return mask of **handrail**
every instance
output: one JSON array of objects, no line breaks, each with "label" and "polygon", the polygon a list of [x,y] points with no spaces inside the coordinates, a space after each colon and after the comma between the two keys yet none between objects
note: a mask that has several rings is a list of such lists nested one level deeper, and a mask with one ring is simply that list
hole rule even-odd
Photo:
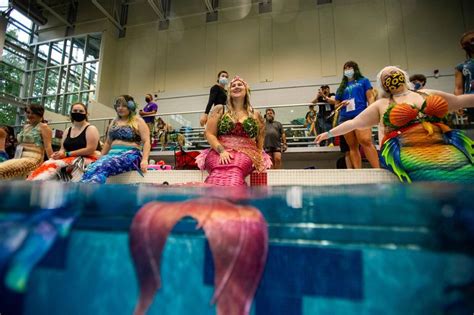
[{"label": "handrail", "polygon": [[[295,103],[291,104],[280,104],[276,105],[258,106],[252,107],[255,109],[262,109],[271,108],[275,109],[278,108],[295,107],[299,107],[312,105],[316,105],[318,104],[308,103]],[[201,114],[204,112],[201,110],[195,110],[193,111],[182,111],[163,113],[156,113],[158,114],[148,116],[148,117],[169,116],[173,115],[194,114]],[[115,119],[115,117],[106,117],[102,118],[97,118],[89,119],[89,122],[98,121],[102,121]],[[59,124],[70,123],[69,119],[68,121],[63,121],[53,122],[50,124]],[[20,127],[23,125],[16,125],[12,127]]]}]

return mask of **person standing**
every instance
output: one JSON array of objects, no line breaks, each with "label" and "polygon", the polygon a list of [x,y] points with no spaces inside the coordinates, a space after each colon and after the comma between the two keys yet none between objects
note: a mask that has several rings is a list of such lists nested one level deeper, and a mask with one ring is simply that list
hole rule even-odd
[{"label": "person standing", "polygon": [[[470,94],[474,94],[474,29],[465,33],[461,36],[460,43],[462,48],[466,54],[466,60],[462,63],[458,64],[455,68],[455,86],[454,93],[455,95]],[[469,107],[466,111],[470,122],[474,122],[474,109]]]},{"label": "person standing", "polygon": [[426,76],[425,76],[422,74],[415,74],[411,76],[410,77],[410,81],[413,85],[415,91],[422,89],[425,87],[427,80]]},{"label": "person standing", "polygon": [[[317,120],[317,134],[320,134],[331,129],[332,125],[332,119],[334,115],[334,106],[336,102],[335,99],[335,94],[330,92],[330,87],[327,85],[322,85],[312,103],[318,105]],[[328,139],[328,145],[333,145],[333,139]],[[326,140],[321,144],[326,146]]]},{"label": "person standing", "polygon": [[[336,94],[336,107],[343,107],[340,109],[339,124],[351,120],[358,116],[364,109],[374,101],[374,95],[372,91],[372,86],[369,80],[361,74],[358,64],[353,61],[347,61],[343,67],[343,78]],[[352,130],[343,135],[349,147],[351,163],[354,168],[362,168],[362,161],[359,149],[359,144],[361,145],[368,160],[373,168],[379,168],[380,164],[377,152],[372,142],[372,135],[371,128],[365,128]]]},{"label": "person standing", "polygon": [[275,169],[282,169],[282,152],[285,152],[287,149],[287,145],[286,136],[284,132],[282,124],[278,121],[275,120],[275,111],[271,108],[267,108],[264,116],[266,121],[265,128],[264,150],[271,158],[273,163],[272,168]]},{"label": "person standing", "polygon": [[149,128],[150,134],[150,138],[153,139],[155,127],[155,116],[157,112],[158,108],[158,106],[154,101],[153,103],[153,98],[152,94],[146,94],[145,99],[146,103],[147,103],[143,109],[139,111],[139,114],[143,119],[148,126]]},{"label": "person standing", "polygon": [[227,71],[223,70],[218,73],[217,78],[217,83],[210,89],[210,93],[208,102],[205,111],[202,115],[200,119],[200,125],[203,126],[207,123],[208,117],[209,111],[210,113],[212,107],[216,105],[226,105],[227,101],[227,95],[226,86],[228,83],[228,78],[229,76]]},{"label": "person standing", "polygon": [[314,108],[315,105],[309,105],[309,110],[306,114],[305,118],[305,122],[306,132],[305,130],[306,137],[316,136],[317,135],[316,131],[317,113],[315,109]]}]

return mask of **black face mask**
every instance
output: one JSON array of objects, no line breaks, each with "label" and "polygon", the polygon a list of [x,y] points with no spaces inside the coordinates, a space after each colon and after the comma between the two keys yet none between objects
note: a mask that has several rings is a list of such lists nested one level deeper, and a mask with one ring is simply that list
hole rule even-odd
[{"label": "black face mask", "polygon": [[86,114],[80,113],[71,113],[71,116],[72,120],[73,120],[77,122],[81,122],[85,120],[87,116]]},{"label": "black face mask", "polygon": [[145,101],[148,103],[152,102],[151,101],[151,99],[147,97],[146,99],[145,97]]}]

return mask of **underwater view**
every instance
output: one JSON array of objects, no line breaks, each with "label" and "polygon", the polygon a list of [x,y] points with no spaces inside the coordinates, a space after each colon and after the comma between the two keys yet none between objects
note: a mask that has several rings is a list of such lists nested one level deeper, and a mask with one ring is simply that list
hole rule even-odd
[{"label": "underwater view", "polygon": [[[0,184],[0,267],[2,277],[0,307],[2,314],[190,314],[254,314],[469,314],[473,311],[474,263],[473,254],[474,228],[473,187],[445,184],[419,183],[408,186],[397,184],[309,187],[270,187],[234,189],[175,187],[148,185],[85,185],[81,184],[8,182]],[[145,221],[147,213],[154,216]]]}]

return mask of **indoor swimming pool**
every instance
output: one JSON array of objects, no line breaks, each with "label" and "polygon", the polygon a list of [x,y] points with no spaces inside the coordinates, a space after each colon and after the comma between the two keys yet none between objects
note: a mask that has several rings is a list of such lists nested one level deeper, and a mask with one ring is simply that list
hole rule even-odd
[{"label": "indoor swimming pool", "polygon": [[[474,253],[474,209],[472,205],[473,187],[422,183],[410,185],[392,184],[310,187],[293,186],[267,187],[238,190],[144,185],[93,185],[46,183],[4,182],[0,184],[0,266],[2,273],[1,313],[36,315],[91,314],[132,314],[139,290],[129,249],[129,231],[134,214],[148,202],[191,204],[197,200],[226,200],[234,204],[259,209],[268,224],[268,254],[264,271],[252,304],[251,315],[366,314],[471,314],[473,309]],[[210,304],[214,290],[214,265],[209,244],[202,230],[196,229],[196,221],[188,217],[177,223],[167,240],[161,264],[162,287],[157,293],[147,314],[216,314],[216,307]],[[37,265],[30,266],[37,259]]]}]

